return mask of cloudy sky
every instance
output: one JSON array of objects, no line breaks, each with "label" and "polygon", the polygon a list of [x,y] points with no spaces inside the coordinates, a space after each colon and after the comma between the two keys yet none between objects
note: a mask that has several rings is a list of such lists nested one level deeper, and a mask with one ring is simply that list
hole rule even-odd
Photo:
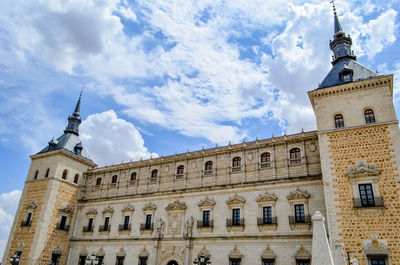
[{"label": "cloudy sky", "polygon": [[[332,8],[328,1],[314,0],[237,0],[231,1],[209,0],[184,1],[168,0],[1,0],[0,6],[0,166],[3,183],[0,187],[0,256],[2,254],[30,162],[28,156],[41,150],[53,136],[60,137],[84,83],[81,113],[84,120],[81,127],[81,138],[95,162],[101,165],[180,152],[236,142],[280,135],[285,131],[289,133],[315,129],[315,120],[306,92],[317,87],[329,70],[331,53],[328,45],[333,33]],[[345,1],[337,0],[336,4],[344,31],[352,36],[358,61],[382,74],[396,74],[395,95],[396,108],[398,112],[400,64],[399,0],[375,0]]]}]

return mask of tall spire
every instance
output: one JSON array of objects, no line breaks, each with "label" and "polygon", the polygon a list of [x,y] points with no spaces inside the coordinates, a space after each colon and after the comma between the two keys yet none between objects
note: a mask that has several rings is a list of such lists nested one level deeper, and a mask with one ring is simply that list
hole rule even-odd
[{"label": "tall spire", "polygon": [[71,133],[79,136],[79,126],[81,122],[80,113],[80,108],[82,93],[82,89],[77,103],[73,113],[71,117],[70,115],[68,118],[68,125],[64,131],[66,133]]},{"label": "tall spire", "polygon": [[351,49],[352,41],[351,37],[350,36],[346,36],[342,28],[340,21],[338,17],[334,0],[330,1],[333,5],[334,17],[334,40],[330,42],[330,49],[334,52],[332,64],[335,65],[339,60],[347,58],[351,59],[356,60],[356,56],[354,54]]}]

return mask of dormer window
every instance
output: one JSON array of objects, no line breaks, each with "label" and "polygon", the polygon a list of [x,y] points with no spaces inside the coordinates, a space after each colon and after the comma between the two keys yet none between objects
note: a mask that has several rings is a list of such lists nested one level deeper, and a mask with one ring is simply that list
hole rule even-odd
[{"label": "dormer window", "polygon": [[339,72],[339,75],[340,81],[344,83],[351,82],[353,81],[353,70],[351,69],[345,64],[343,69]]}]

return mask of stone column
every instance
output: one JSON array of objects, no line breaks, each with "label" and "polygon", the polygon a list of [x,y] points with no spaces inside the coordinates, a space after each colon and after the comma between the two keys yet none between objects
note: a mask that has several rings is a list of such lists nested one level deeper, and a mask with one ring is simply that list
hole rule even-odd
[{"label": "stone column", "polygon": [[312,264],[325,265],[334,265],[330,247],[328,241],[327,237],[324,223],[325,219],[320,212],[321,211],[316,211],[314,215],[312,216],[313,230],[312,254]]}]

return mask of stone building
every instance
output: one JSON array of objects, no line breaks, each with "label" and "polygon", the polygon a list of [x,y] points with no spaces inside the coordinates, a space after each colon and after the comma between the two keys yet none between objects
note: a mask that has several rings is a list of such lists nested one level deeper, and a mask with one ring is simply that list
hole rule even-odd
[{"label": "stone building", "polygon": [[400,264],[399,181],[400,133],[393,102],[393,75],[382,76],[359,64],[351,49],[352,39],[344,33],[335,11],[335,32],[330,47],[334,54],[331,70],[318,88],[307,93],[316,114],[317,131],[306,132],[202,150],[99,168],[91,159],[79,140],[80,98],[62,136],[51,140],[46,148],[31,157],[32,161],[2,263],[7,265],[10,255],[19,255],[21,265],[46,265],[52,262],[61,265],[83,265],[87,256],[94,254],[103,264],[132,265],[188,265],[202,253],[215,264],[246,265],[262,264],[309,265],[314,254],[312,250],[313,236],[310,215],[319,210],[326,218],[330,247],[336,265],[348,264],[345,259],[348,253],[362,264],[377,265]]}]

